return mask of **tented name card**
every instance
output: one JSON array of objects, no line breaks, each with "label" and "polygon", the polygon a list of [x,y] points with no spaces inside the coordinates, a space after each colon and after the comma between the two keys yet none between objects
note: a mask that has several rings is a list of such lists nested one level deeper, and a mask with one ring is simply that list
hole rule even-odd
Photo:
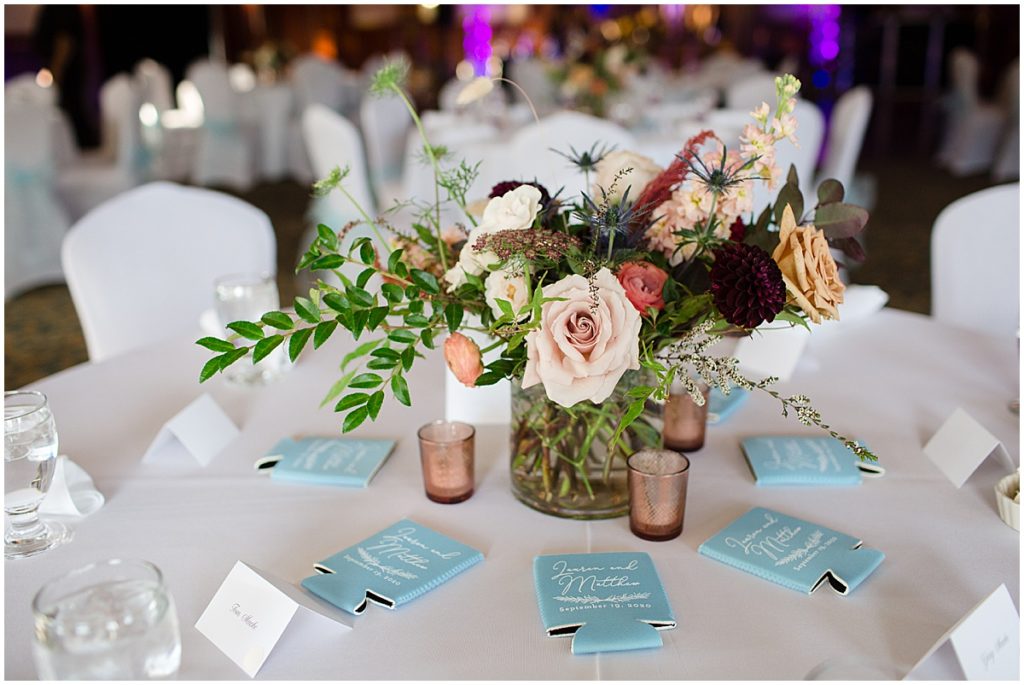
[{"label": "tented name card", "polygon": [[995,453],[1006,464],[1015,467],[1001,442],[965,411],[961,408],[957,408],[924,447],[924,452],[929,458],[956,487],[960,488],[967,480],[988,457]]},{"label": "tented name card", "polygon": [[438,586],[483,560],[483,555],[478,551],[408,519],[404,519],[390,527],[314,565],[318,574],[302,580],[302,587],[354,616],[363,613],[369,601],[391,609],[407,603]]},{"label": "tented name card", "polygon": [[662,639],[658,631],[675,628],[676,621],[651,558],[645,553],[594,553],[538,556],[534,561],[534,579],[542,621],[549,637],[572,637],[571,652],[577,654],[630,650],[662,647]]},{"label": "tented name card", "polygon": [[936,677],[929,672],[930,661],[947,643],[951,646],[965,678],[969,680],[1007,680],[1020,681],[1020,624],[1018,612],[1005,585],[1000,585],[997,589],[972,609],[941,637],[911,671],[908,677],[912,679],[932,679]]},{"label": "tented name card", "polygon": [[320,631],[337,626],[349,627],[347,617],[288,583],[238,561],[233,567],[194,626],[251,677],[255,677],[284,633],[286,629]]},{"label": "tented name card", "polygon": [[239,430],[212,397],[204,393],[165,423],[150,446],[143,458],[144,462],[172,461],[185,462],[192,458],[204,467],[239,435]]},{"label": "tented name card", "polygon": [[849,486],[861,484],[864,476],[877,477],[885,473],[883,468],[874,463],[863,462],[840,441],[830,437],[780,436],[763,436],[743,439],[741,447],[758,486]]},{"label": "tented name card", "polygon": [[826,582],[839,595],[846,595],[860,585],[882,562],[884,554],[877,550],[864,548],[858,539],[822,526],[763,508],[754,508],[698,547],[700,554],[777,584],[809,594]]},{"label": "tented name card", "polygon": [[328,485],[352,487],[366,487],[394,449],[395,441],[385,440],[308,437],[297,439],[285,438],[278,442],[256,465],[257,469],[269,471],[272,479],[278,481],[317,485]]}]

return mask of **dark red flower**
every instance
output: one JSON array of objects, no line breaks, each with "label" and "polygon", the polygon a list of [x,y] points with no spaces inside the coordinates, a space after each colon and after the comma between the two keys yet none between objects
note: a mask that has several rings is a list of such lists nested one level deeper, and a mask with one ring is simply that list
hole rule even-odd
[{"label": "dark red flower", "polygon": [[536,182],[510,181],[505,181],[497,184],[493,187],[488,197],[492,199],[496,197],[500,197],[513,190],[523,185],[529,185],[538,189],[541,193],[541,198],[540,203],[542,207],[547,207],[551,199],[549,192],[544,186]]},{"label": "dark red flower", "polygon": [[737,218],[730,228],[730,240],[737,242],[742,242],[746,233],[746,225],[741,217],[737,217]]},{"label": "dark red flower", "polygon": [[786,291],[781,272],[778,266],[768,253],[759,247],[741,243],[727,243],[714,252],[715,262],[710,271],[711,293],[715,305],[729,323],[746,328],[754,328],[764,322],[771,322],[785,305]]}]

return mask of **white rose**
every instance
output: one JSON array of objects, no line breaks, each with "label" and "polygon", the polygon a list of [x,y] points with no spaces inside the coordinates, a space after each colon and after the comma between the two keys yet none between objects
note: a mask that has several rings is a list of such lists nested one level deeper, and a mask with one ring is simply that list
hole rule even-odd
[{"label": "white rose", "polygon": [[584,400],[600,403],[609,397],[626,370],[639,369],[639,335],[641,327],[641,315],[628,300],[624,289],[608,268],[602,268],[593,279],[597,300],[596,305],[589,281],[581,275],[570,276],[543,288],[544,297],[564,298],[543,304],[540,328],[530,332],[526,338],[528,358],[521,387],[527,388],[542,382],[548,398],[566,408]]},{"label": "white rose", "polygon": [[486,227],[490,230],[512,230],[523,229],[531,227],[540,208],[541,192],[535,186],[523,184],[499,197],[491,199],[484,210],[483,218],[479,227]]},{"label": "white rose", "polygon": [[453,292],[463,285],[468,282],[466,273],[462,266],[458,265],[458,264],[447,270],[442,279],[449,284],[447,291],[449,293]]},{"label": "white rose", "polygon": [[496,300],[502,299],[510,302],[513,312],[518,313],[520,309],[529,303],[529,294],[526,281],[524,276],[510,274],[507,270],[501,269],[490,274],[485,281],[485,299],[497,319],[504,315]]},{"label": "white rose", "polygon": [[[594,187],[592,191],[595,198],[601,198],[601,188],[607,193],[610,202],[619,202],[628,187],[629,197],[635,201],[647,185],[664,170],[649,158],[629,151],[613,151],[605,156],[596,166],[596,177]],[[632,170],[616,181],[616,176],[623,170],[628,168]]]}]

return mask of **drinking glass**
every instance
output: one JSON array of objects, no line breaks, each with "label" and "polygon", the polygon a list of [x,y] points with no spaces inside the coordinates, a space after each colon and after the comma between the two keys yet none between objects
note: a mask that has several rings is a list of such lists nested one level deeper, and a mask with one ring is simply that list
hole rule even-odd
[{"label": "drinking glass", "polygon": [[128,680],[173,678],[177,674],[181,655],[180,631],[173,600],[166,588],[160,570],[147,561],[111,559],[81,567],[44,585],[36,595],[32,604],[35,626],[33,654],[40,680]]},{"label": "drinking glass", "polygon": [[45,395],[35,391],[5,391],[4,439],[5,477],[5,558],[12,559],[28,557],[56,547],[72,538],[70,530],[59,522],[39,520],[38,509],[51,485],[58,453],[58,438],[53,417]]},{"label": "drinking glass", "polygon": [[[258,321],[262,315],[281,307],[275,279],[267,274],[255,274],[249,273],[224,276],[215,281],[215,309],[221,326],[240,320]],[[228,367],[224,372],[229,381],[245,385],[264,385],[279,377],[286,367],[285,345],[277,348],[254,366],[251,362],[251,356]]]},{"label": "drinking glass", "polygon": [[427,497],[433,501],[445,504],[453,504],[469,499],[474,490],[475,429],[469,423],[436,421],[420,428],[418,434],[425,490]]},{"label": "drinking glass", "polygon": [[636,536],[657,542],[672,539],[681,535],[684,520],[689,468],[689,460],[683,455],[670,450],[642,450],[634,454],[627,460],[628,472],[627,476],[630,495],[630,529]]}]

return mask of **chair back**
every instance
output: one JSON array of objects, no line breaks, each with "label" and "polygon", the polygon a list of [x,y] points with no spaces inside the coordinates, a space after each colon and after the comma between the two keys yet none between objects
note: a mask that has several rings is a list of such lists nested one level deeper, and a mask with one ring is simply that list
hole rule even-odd
[{"label": "chair back", "polygon": [[935,222],[931,240],[931,281],[932,317],[945,323],[994,335],[1012,337],[1019,329],[1019,248],[1020,226],[1020,184],[1007,184],[973,193],[952,203],[941,212]]},{"label": "chair back", "polygon": [[4,94],[5,102],[15,102],[21,104],[32,104],[46,106],[56,106],[59,98],[59,90],[56,83],[52,82],[46,87],[40,86],[36,79],[36,75],[32,73],[26,73],[7,80],[4,85]]},{"label": "chair back", "polygon": [[776,99],[775,74],[770,72],[763,72],[747,76],[728,86],[725,95],[726,108],[739,109],[749,112],[759,106],[762,102],[766,102],[773,107]]},{"label": "chair back", "polygon": [[364,137],[370,169],[375,182],[394,181],[401,176],[403,159],[407,132],[412,123],[405,104],[398,96],[380,96],[364,98],[360,106],[360,122]]},{"label": "chair back", "polygon": [[142,103],[140,92],[133,78],[123,73],[114,76],[104,83],[100,90],[100,104],[103,133],[103,147],[113,154],[117,167],[131,176],[143,171],[145,164],[139,117],[139,111]]},{"label": "chair back", "polygon": [[[326,178],[334,167],[348,168],[348,175],[344,182],[346,189],[370,216],[375,216],[377,211],[373,200],[362,142],[358,130],[348,119],[324,105],[314,103],[305,110],[302,117],[303,136],[316,178]],[[361,216],[342,195],[335,191],[328,196],[328,204],[341,214],[335,220],[350,221]],[[331,228],[341,229],[340,225]]]},{"label": "chair back", "polygon": [[857,163],[871,114],[873,98],[870,89],[865,86],[858,86],[844,93],[837,102],[832,114],[830,131],[820,174],[821,179],[833,178],[841,182],[847,189],[851,188]]},{"label": "chair back", "polygon": [[214,282],[221,276],[240,273],[276,273],[276,244],[270,220],[261,210],[223,193],[158,181],[130,190],[95,208],[74,225],[62,245],[62,262],[72,298],[83,329],[90,358],[94,362],[179,334],[198,332],[200,313],[214,305]]},{"label": "chair back", "polygon": [[142,102],[153,104],[160,113],[174,108],[172,77],[168,69],[154,60],[150,59],[143,59],[134,66],[134,76],[139,89]]},{"label": "chair back", "polygon": [[206,124],[221,125],[232,125],[238,122],[239,108],[236,93],[232,87],[227,64],[210,60],[201,60],[192,64],[187,71],[187,80],[193,84],[202,101],[204,120]]}]

